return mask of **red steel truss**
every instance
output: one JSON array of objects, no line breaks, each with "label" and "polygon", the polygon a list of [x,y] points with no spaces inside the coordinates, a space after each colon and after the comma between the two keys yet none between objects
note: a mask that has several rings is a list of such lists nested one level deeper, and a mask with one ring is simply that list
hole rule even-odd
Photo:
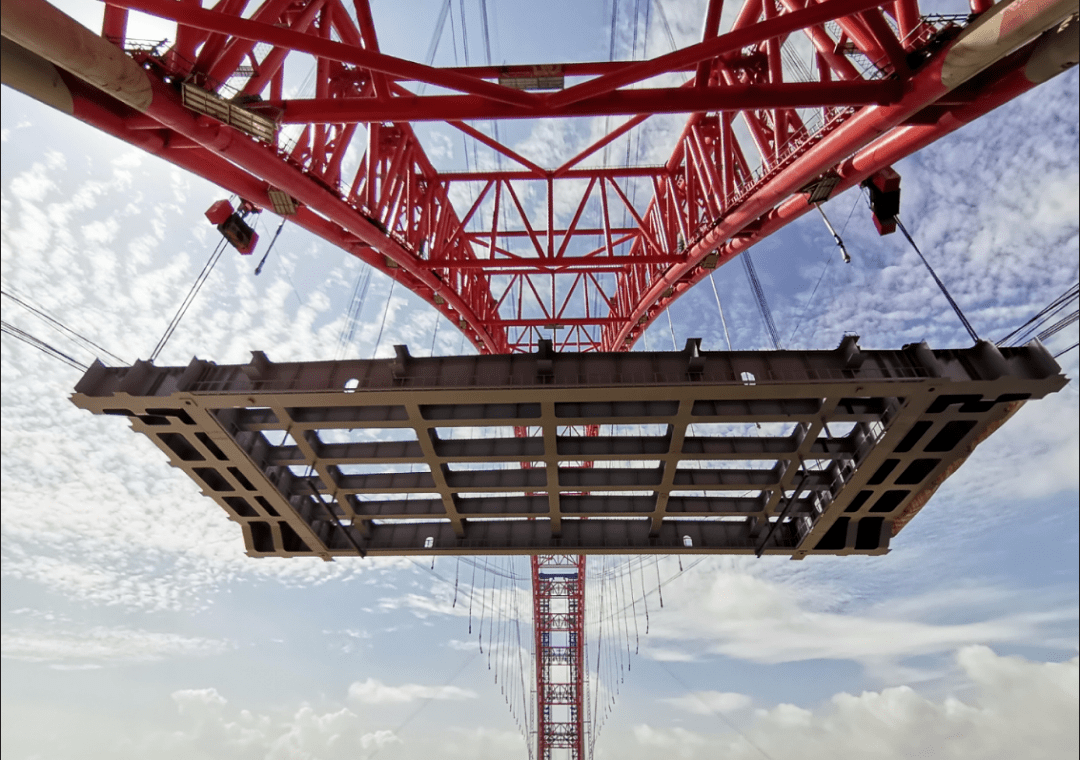
[{"label": "red steel truss", "polygon": [[[715,268],[811,208],[807,188],[824,176],[840,192],[1063,70],[1071,34],[1061,22],[1075,11],[1075,0],[971,0],[970,18],[922,17],[917,0],[750,0],[709,2],[700,42],[649,60],[439,69],[382,53],[367,0],[220,0],[211,7],[173,0],[108,0],[100,38],[40,0],[14,0],[4,4],[5,58],[21,57],[23,75],[5,74],[5,80],[83,120],[213,181],[262,208],[273,209],[400,281],[458,325],[481,352],[530,351],[541,337],[553,337],[557,350],[624,350],[670,302]],[[573,116],[629,117],[595,142],[554,166],[541,166],[467,120],[552,118]],[[605,149],[658,113],[691,113],[665,164],[609,166],[599,160]],[[441,121],[497,153],[505,167],[440,170],[426,153],[411,122]],[[141,47],[126,41],[129,9],[176,22],[172,44]],[[285,97],[288,68],[314,59],[318,76],[300,97]],[[814,52],[813,72],[793,60],[798,45]],[[575,209],[564,220],[555,207]],[[522,88],[561,87],[547,93]]]},{"label": "red steel truss", "polygon": [[583,760],[586,756],[586,717],[584,713],[586,664],[584,660],[585,560],[584,555],[534,555],[531,559],[537,700],[537,760]]},{"label": "red steel truss", "polygon": [[[556,350],[626,351],[666,306],[717,267],[811,209],[811,198],[843,191],[1059,73],[1075,60],[1076,0],[970,0],[970,17],[924,17],[916,0],[709,0],[699,42],[650,60],[436,68],[383,53],[368,0],[220,0],[205,8],[200,0],[107,0],[100,37],[41,0],[6,0],[3,6],[3,81],[130,144],[141,147],[305,228],[399,281],[456,324],[482,353],[524,352],[551,338]],[[539,759],[585,757],[584,557],[540,556],[533,561]],[[585,148],[544,167],[470,120],[627,117]],[[663,112],[690,114],[666,162],[618,167],[601,160],[607,150]],[[425,151],[413,122],[442,122],[498,155],[495,168],[440,169]],[[127,40],[130,9],[176,22],[173,42],[146,46]],[[314,60],[316,73],[308,90],[289,98],[296,69],[305,72]]]}]

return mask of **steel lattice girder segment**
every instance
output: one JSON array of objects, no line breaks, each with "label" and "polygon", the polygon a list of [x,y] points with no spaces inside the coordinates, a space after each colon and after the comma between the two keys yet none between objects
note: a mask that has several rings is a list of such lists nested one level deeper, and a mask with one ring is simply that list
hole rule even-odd
[{"label": "steel lattice girder segment", "polygon": [[[746,2],[731,30],[720,36],[718,24],[707,24],[703,43],[647,62],[580,65],[596,77],[550,96],[516,92],[488,81],[500,72],[483,69],[433,69],[379,54],[369,10],[361,1],[356,24],[338,0],[293,4],[267,2],[249,19],[240,18],[245,2],[220,5],[215,11],[152,0],[129,5],[184,19],[166,73],[193,75],[209,87],[250,53],[252,38],[279,45],[259,63],[265,68],[244,90],[248,96],[269,85],[272,97],[282,61],[289,50],[312,51],[319,59],[318,95],[347,105],[357,92],[396,107],[410,94],[396,82],[406,77],[469,91],[470,107],[609,112],[615,101],[640,98],[639,108],[654,108],[649,98],[617,87],[665,71],[697,71],[677,96],[730,97],[753,134],[767,175],[754,179],[752,164],[732,135],[730,113],[693,116],[668,165],[652,172],[656,196],[649,211],[635,212],[617,178],[603,169],[581,169],[576,164],[611,138],[606,138],[554,170],[544,170],[458,121],[452,124],[523,164],[524,175],[547,183],[547,220],[530,222],[526,208],[519,211],[529,236],[549,244],[534,257],[509,256],[493,243],[486,258],[473,252],[483,238],[523,232],[521,228],[468,235],[448,202],[449,184],[465,178],[434,171],[408,126],[369,130],[367,161],[349,191],[336,193],[342,156],[355,134],[351,123],[312,124],[285,164],[274,150],[262,150],[228,127],[196,118],[168,99],[169,90],[153,80],[134,105],[146,115],[111,108],[127,130],[97,121],[105,99],[66,80],[74,103],[64,110],[136,144],[161,140],[158,154],[207,176],[214,164],[232,163],[230,189],[263,204],[268,184],[285,188],[307,206],[303,225],[396,278],[461,326],[483,352],[526,350],[552,325],[568,325],[558,343],[583,349],[625,349],[670,301],[707,273],[703,265],[721,263],[810,208],[799,191],[805,180],[833,170],[842,175],[840,190],[983,112],[991,90],[998,104],[1050,76],[1033,75],[1033,61],[1055,45],[1031,46],[1026,55],[1014,55],[961,97],[942,97],[971,73],[1050,23],[1069,3],[1044,3],[1032,14],[1029,0],[1000,5],[941,48],[911,0],[883,6],[897,30],[895,34],[872,3],[830,1],[806,8],[800,0],[785,0],[783,13],[773,14],[771,3]],[[551,203],[554,181],[589,176],[612,203],[626,205],[635,218],[635,231],[609,239],[606,250],[629,249],[607,262],[599,255],[564,255],[567,241],[591,234],[571,224],[554,257]],[[821,82],[785,83],[775,32],[804,30],[818,50]],[[591,314],[568,314],[553,302],[548,315],[522,315],[523,304],[570,276],[603,307]],[[838,111],[830,106],[840,84],[892,88],[902,81],[904,94],[896,103]],[[815,132],[806,125],[782,93],[813,86],[829,120]],[[894,76],[886,82],[865,80],[835,48],[844,41]],[[352,85],[330,87],[327,77],[343,59],[354,65]],[[104,29],[111,38],[123,38],[122,12],[110,5]],[[494,276],[516,271],[517,291],[493,292]],[[578,276],[615,271],[619,283],[612,288]],[[945,115],[933,128],[910,129],[902,120]],[[755,88],[777,98],[773,103],[735,102]],[[5,5],[5,36],[11,36],[10,10],[33,6],[30,0]],[[819,22],[838,16],[840,41]],[[497,173],[484,173],[488,188],[500,189]],[[884,136],[844,161],[860,145],[881,132]],[[326,40],[327,28],[337,33],[343,43]],[[909,62],[930,55],[912,74]],[[795,150],[780,150],[795,137]],[[882,90],[877,99],[896,100]],[[708,17],[719,19],[714,3]]]},{"label": "steel lattice girder segment", "polygon": [[586,731],[584,704],[585,696],[585,602],[586,558],[580,555],[540,554],[531,556],[531,571],[533,594],[533,617],[537,696],[537,744],[539,760],[551,760],[556,750],[564,750],[561,756],[576,760],[585,757]]},{"label": "steel lattice girder segment", "polygon": [[367,208],[353,195],[337,191],[315,173],[279,154],[275,145],[260,142],[229,125],[185,109],[172,78],[176,57],[170,54],[152,61],[143,55],[145,68],[42,0],[21,0],[3,5],[5,82],[43,101],[141,147],[161,142],[156,154],[181,165],[199,164],[180,152],[194,147],[210,157],[211,166],[198,173],[213,176],[213,165],[232,164],[236,169],[225,172],[220,182],[254,177],[258,186],[254,195],[233,184],[225,186],[259,203],[272,188],[283,188],[309,210],[306,226],[424,296],[465,329],[473,343],[484,350],[503,352],[509,347],[491,311],[493,306],[484,273],[464,270],[446,273],[445,277],[423,260],[423,237],[441,234],[450,239],[442,254],[448,258],[472,255],[461,239],[460,223],[408,125],[397,126],[393,155],[368,156],[384,175],[361,185],[368,189],[394,187],[393,192],[380,192],[374,208]]},{"label": "steel lattice girder segment", "polygon": [[[742,222],[737,219],[717,219],[715,214],[723,214],[725,207],[730,206],[731,194],[723,195],[723,203],[715,200],[713,191],[719,186],[724,186],[725,191],[733,189],[738,193],[741,206],[734,211],[740,213],[746,211],[744,207],[759,195],[757,187],[747,194],[747,188],[739,184],[749,179],[738,160],[739,149],[737,145],[732,144],[729,153],[722,155],[714,172],[711,166],[713,159],[707,156],[708,142],[716,136],[702,135],[703,117],[691,121],[686,134],[680,142],[669,168],[676,173],[663,177],[663,182],[658,182],[658,199],[662,202],[664,198],[672,199],[677,194],[672,176],[697,177],[686,186],[698,194],[684,192],[678,203],[668,204],[677,210],[675,214],[670,207],[667,212],[658,214],[639,216],[639,221],[643,222],[636,240],[637,251],[621,258],[633,262],[622,265],[621,276],[624,284],[606,299],[605,307],[609,307],[608,313],[591,315],[574,328],[577,334],[566,333],[564,343],[576,341],[583,348],[596,348],[606,344],[610,348],[624,348],[628,339],[632,340],[659,311],[662,306],[678,295],[705,273],[701,267],[693,266],[692,261],[700,258],[706,247],[729,233],[716,231],[725,225],[716,226],[716,221],[724,221],[733,229]],[[368,247],[370,240],[358,241],[344,228],[339,228],[335,235],[335,225],[314,225],[309,218],[308,229],[321,227],[325,235],[330,239],[373,263],[381,269],[399,275],[402,282],[436,304],[447,316],[452,317],[470,327],[470,338],[485,351],[504,351],[515,347],[524,348],[535,341],[540,334],[539,330],[554,322],[534,320],[519,340],[510,340],[505,333],[505,317],[494,308],[496,303],[505,299],[505,292],[500,300],[490,290],[490,274],[507,270],[507,264],[503,261],[492,261],[488,263],[465,254],[446,253],[464,249],[459,233],[456,239],[453,233],[436,242],[430,249],[430,257],[426,260],[417,261],[422,248],[418,241],[422,238],[421,232],[440,227],[439,219],[450,219],[441,223],[445,234],[447,226],[454,227],[451,214],[438,215],[425,210],[434,202],[430,193],[425,199],[414,180],[406,184],[397,181],[396,191],[379,193],[378,214],[374,217],[377,223],[374,230],[369,227],[365,230],[369,238],[383,243],[381,251]],[[859,50],[868,55],[880,51],[886,55],[891,49],[890,65],[902,72],[904,65],[897,57],[895,47],[889,40],[888,29],[883,30],[867,19],[874,19],[874,14],[860,16],[842,17],[839,22],[844,34],[850,36]],[[764,228],[775,229],[798,214],[789,213],[785,208],[778,207],[763,216],[753,219],[723,246],[723,258],[727,258],[760,237]],[[711,77],[715,80],[722,75],[730,79],[735,76],[750,77],[753,85],[772,86],[787,86],[784,82],[760,78],[765,75],[759,71],[755,80],[752,67],[748,70],[743,59],[734,59],[730,56],[717,58],[714,67],[710,64]],[[671,252],[673,239],[692,240],[695,219],[687,215],[699,207],[703,210],[702,220],[712,219],[713,227],[698,244],[692,245],[683,252],[672,252],[677,255],[662,256],[642,254],[648,247],[655,248],[662,244]],[[395,155],[400,158],[409,153],[409,160],[421,170],[408,175],[415,178],[424,177],[423,183],[429,188],[440,187],[434,180],[433,168],[422,159],[422,152],[416,150],[415,139],[400,139]],[[895,12],[897,28],[901,31],[909,48],[915,48],[921,39],[926,37],[918,25],[912,27],[913,3],[901,3]],[[238,38],[227,44],[217,44],[220,54],[217,60],[208,59],[204,53],[200,53],[200,58],[206,58],[203,68],[211,72],[223,72],[228,68],[224,62],[238,59],[237,50],[243,40]],[[573,271],[590,271],[591,266],[600,272],[611,265],[598,262],[596,257],[578,257],[574,262],[569,260],[543,265],[555,273],[562,274]],[[364,44],[364,54],[378,50],[374,39],[374,29],[366,16],[366,25],[363,20],[360,25],[364,30],[352,30],[354,45]],[[680,51],[674,60],[669,56],[666,63],[646,62],[653,72],[666,65],[673,69],[685,69],[690,68],[697,53]],[[645,71],[640,64],[612,65],[605,72],[598,68],[599,78],[590,82],[607,81],[609,85],[612,79],[626,78],[628,70]],[[388,96],[395,92],[402,94],[399,86],[385,83],[386,72],[381,73],[375,72],[372,76],[369,89],[378,97]],[[746,5],[732,33],[740,32],[760,16],[762,9],[751,3]],[[780,139],[774,135],[770,138],[767,133],[770,127],[767,112],[765,122],[755,116],[750,121],[757,124],[759,135],[767,148],[771,145],[774,149],[780,145]],[[342,14],[339,4],[327,3],[326,8],[339,11],[326,14],[339,30],[351,28],[348,14]],[[793,110],[772,109],[772,121],[778,124],[790,122],[794,124],[798,116]],[[773,76],[777,51],[773,43],[765,43],[763,54],[769,68],[769,77]],[[826,69],[834,76],[843,79],[846,75],[841,59],[828,59]],[[914,140],[905,151],[902,140],[893,139],[890,145],[894,159],[913,150]],[[347,142],[341,140],[347,125],[336,125],[337,141],[332,145],[338,158]],[[485,74],[490,77],[490,72],[461,70],[454,70],[454,77],[471,77],[482,82]],[[379,225],[388,228],[389,232],[403,233],[407,245],[403,246],[392,236],[388,242],[381,233]],[[1004,79],[1012,75],[1024,65],[1027,59],[1019,59],[1014,55],[1012,70],[999,72]],[[384,176],[389,175],[393,166],[401,166],[388,158],[373,164],[380,167]],[[310,162],[321,150],[315,150],[315,135],[311,135],[306,149]],[[354,182],[354,192],[358,187],[373,188],[379,184],[369,176],[366,182]],[[402,73],[393,68],[396,64],[379,58],[380,68],[391,72]],[[800,6],[796,0],[785,3],[785,9],[793,13],[800,12]],[[589,326],[602,327],[605,331],[603,340],[598,339],[596,334],[585,329]],[[214,150],[213,146],[207,146],[208,134],[202,134],[202,142],[194,142],[204,151]],[[787,175],[788,180],[792,180],[794,168],[785,165],[779,168],[780,175]],[[112,29],[112,36],[117,36],[117,24],[113,12],[106,20]],[[879,158],[883,154],[876,143],[864,152]],[[188,30],[184,45],[192,46],[197,39],[191,36],[190,27],[182,27]],[[821,26],[810,26],[807,31],[820,36],[824,33]],[[520,99],[519,103],[539,104],[541,99],[530,95],[531,99]],[[801,199],[797,194],[794,199],[788,201],[785,206],[798,206]],[[933,66],[925,65],[918,71],[918,76],[924,76]],[[324,153],[321,162],[333,164],[334,154],[327,158]],[[365,220],[352,219],[350,223],[364,227]],[[1015,92],[1026,89],[1025,82],[1018,82]],[[929,131],[922,131],[918,141],[926,141]],[[418,216],[427,219],[427,229],[417,221]],[[589,102],[589,98],[577,98],[575,105]],[[438,193],[444,200],[440,206],[448,211],[444,193]],[[302,30],[278,30],[287,31],[303,37]],[[525,289],[518,287],[517,298],[521,299]],[[442,269],[434,268],[432,258],[442,265]],[[910,97],[906,97],[903,107],[910,108]],[[967,32],[969,38],[977,37],[976,30]],[[613,191],[618,192],[618,186],[612,179],[611,186]],[[646,228],[659,223],[660,228],[651,231]],[[557,94],[548,99],[554,102],[557,95],[567,99],[567,95]],[[532,274],[523,274],[522,281],[529,280]],[[203,30],[201,39],[206,40],[209,34]],[[857,116],[872,109],[862,108]],[[536,228],[535,233],[542,236],[544,231]],[[974,96],[978,97],[982,91],[975,89]],[[392,268],[395,263],[405,270]],[[565,173],[570,170],[565,166],[560,168]],[[776,177],[767,178],[771,185]],[[401,225],[396,224],[401,220],[409,220]],[[267,19],[272,18],[272,12],[268,11]],[[936,134],[944,134],[945,130],[940,129]],[[816,146],[811,146],[808,152],[813,152]],[[995,17],[1006,15],[1004,10]],[[766,17],[765,22],[771,23],[772,19]],[[482,98],[485,103],[495,101]],[[751,217],[749,213],[743,213],[743,217]],[[913,89],[914,84],[909,84],[907,89]],[[314,4],[308,4],[307,9],[313,8]],[[854,181],[854,177],[845,177],[850,181]],[[524,266],[537,266],[534,262]],[[719,51],[724,45],[715,46]],[[178,145],[185,145],[182,138]],[[702,70],[699,64],[699,80]],[[1005,91],[998,87],[999,94]],[[984,27],[994,25],[987,22]],[[252,25],[261,23],[253,20]],[[943,53],[936,58],[943,59]],[[846,78],[852,78],[849,71]],[[802,203],[802,209],[809,207]],[[402,198],[409,199],[403,204]],[[758,109],[753,113],[763,113]],[[807,168],[804,160],[802,168]],[[381,254],[386,254],[387,258],[382,258]],[[852,165],[860,162],[850,161]],[[593,176],[604,177],[598,173]],[[768,3],[764,10],[768,12]],[[245,19],[239,19],[246,25]],[[379,84],[380,76],[384,80]],[[388,182],[382,182],[384,188]],[[842,10],[849,10],[846,5]],[[163,122],[156,122],[159,127]],[[645,241],[652,241],[651,246]],[[161,130],[167,134],[171,131]]]},{"label": "steel lattice girder segment", "polygon": [[[362,554],[770,553],[787,555],[877,553],[967,455],[1025,399],[1042,397],[1065,385],[1060,369],[1040,343],[1007,350],[983,341],[970,350],[932,351],[922,343],[897,351],[863,351],[848,337],[837,350],[810,352],[702,352],[694,340],[681,352],[556,354],[545,341],[539,354],[414,358],[401,346],[395,360],[274,364],[258,353],[249,365],[220,366],[197,360],[185,368],[94,366],[77,386],[74,402],[95,412],[127,416],[136,430],[147,435],[242,527],[251,556],[344,556]],[[756,423],[783,423],[785,429],[758,439],[744,431]],[[567,427],[597,425],[595,438],[568,436]]]},{"label": "steel lattice girder segment", "polygon": [[[905,131],[905,123],[938,103],[946,107],[933,114],[939,117],[953,110],[984,113],[1074,65],[1076,28],[1057,29],[1059,22],[1076,12],[1076,3],[1070,0],[1055,4],[1038,4],[1033,0],[999,4],[934,53],[905,81],[905,95],[894,104],[861,108],[835,114],[814,133],[803,129],[787,151],[779,151],[782,141],[759,121],[759,147],[768,171],[740,187],[729,174],[741,165],[737,155],[727,152],[717,169],[729,172],[721,180],[693,163],[693,148],[703,151],[696,131],[712,117],[702,114],[692,117],[667,168],[672,171],[679,167],[698,196],[718,196],[719,212],[695,226],[688,214],[673,214],[660,189],[645,215],[653,238],[676,227],[687,241],[685,261],[671,266],[654,265],[646,277],[623,274],[616,295],[616,312],[623,317],[620,328],[606,327],[603,344],[608,351],[631,343],[672,300],[709,272],[701,265],[707,256],[716,255],[709,268],[716,267],[811,208],[800,189],[824,173],[847,168],[845,181],[833,191],[841,191],[927,144],[927,131]],[[990,74],[952,103],[948,95],[986,70]],[[932,130],[935,139],[955,129],[966,120],[951,119]],[[1016,55],[1007,54],[1046,31],[1051,30]],[[998,98],[983,105],[978,99],[992,89]],[[647,235],[634,244],[636,253],[645,250]],[[999,86],[1003,80],[1010,84],[1007,90]],[[770,160],[768,148],[777,152]]]}]

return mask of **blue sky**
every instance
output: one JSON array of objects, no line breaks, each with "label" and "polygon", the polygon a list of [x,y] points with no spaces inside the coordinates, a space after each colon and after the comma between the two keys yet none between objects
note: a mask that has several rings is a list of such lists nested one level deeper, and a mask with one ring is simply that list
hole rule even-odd
[{"label": "blue sky", "polygon": [[[509,584],[462,563],[385,560],[321,562],[248,560],[235,525],[121,420],[93,418],[66,400],[80,373],[5,336],[2,355],[2,745],[4,757],[319,758],[528,757],[524,742],[477,641],[477,610],[470,635],[465,588]],[[621,618],[630,669],[601,687],[618,693],[596,744],[596,757],[762,758],[1075,757],[1077,750],[1077,519],[1080,404],[1075,380],[1054,397],[1027,406],[970,459],[881,557],[823,558],[799,562],[724,557],[634,565],[634,582],[649,592],[648,636],[643,603]],[[147,356],[217,239],[201,213],[223,192],[4,88],[2,122],[2,283],[127,360]],[[999,338],[1078,279],[1078,81],[1075,69],[902,163],[904,219],[981,336]],[[882,349],[925,339],[934,347],[967,345],[963,329],[902,238],[877,238],[861,200],[851,192],[827,204],[855,260],[844,266],[819,219],[806,217],[753,250],[782,338],[796,348],[832,348],[847,331]],[[259,348],[278,361],[328,358],[337,348],[359,262],[287,226],[260,277],[252,276],[255,260],[227,252],[158,363],[186,363],[193,356],[237,363]],[[351,356],[389,355],[396,342],[424,355],[432,345],[436,315],[418,299],[375,274]],[[607,14],[597,4],[548,56],[522,30],[557,22],[523,17],[510,5],[491,0],[495,60],[607,57]],[[727,347],[711,289],[703,282],[650,328],[645,343],[656,351],[698,336],[710,350]],[[736,349],[769,345],[740,263],[714,275]],[[388,4],[374,3],[384,51],[422,59],[434,20],[409,28]],[[566,131],[524,122],[503,138],[544,159],[556,133],[572,147],[601,126],[583,122]],[[699,29],[700,7],[666,2],[664,8],[679,41]],[[421,133],[432,153],[444,146],[446,166],[462,161],[461,137],[432,126]],[[5,299],[3,318],[66,349],[77,350]],[[643,152],[668,153],[666,120],[645,134]],[[452,325],[440,324],[435,353],[456,353],[462,343]],[[1078,340],[1075,325],[1049,343],[1059,351]],[[1060,359],[1070,378],[1078,373],[1075,349]],[[501,573],[525,572],[521,558],[498,563]],[[496,604],[509,622],[511,594],[505,587]],[[267,242],[277,224],[268,217],[259,231]],[[453,63],[445,39],[435,62]],[[98,5],[70,6],[89,20]],[[649,50],[666,42],[654,28]],[[665,579],[661,609],[655,578]]]}]

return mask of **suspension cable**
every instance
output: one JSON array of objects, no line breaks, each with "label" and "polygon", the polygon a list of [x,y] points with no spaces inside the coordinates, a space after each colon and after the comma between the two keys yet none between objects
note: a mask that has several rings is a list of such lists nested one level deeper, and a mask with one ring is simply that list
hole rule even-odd
[{"label": "suspension cable", "polygon": [[833,256],[827,256],[825,264],[817,281],[800,314],[799,319],[789,339],[789,344],[793,341],[797,333],[801,327],[801,324],[810,305],[813,301],[815,295],[829,267],[833,260]]}]

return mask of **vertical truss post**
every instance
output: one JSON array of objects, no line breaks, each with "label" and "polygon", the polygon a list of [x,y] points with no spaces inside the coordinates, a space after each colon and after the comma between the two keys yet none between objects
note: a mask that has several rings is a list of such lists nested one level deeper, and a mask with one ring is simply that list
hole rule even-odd
[{"label": "vertical truss post", "polygon": [[584,675],[585,555],[532,555],[531,562],[533,597],[537,702],[537,760],[584,760],[585,754]]}]

